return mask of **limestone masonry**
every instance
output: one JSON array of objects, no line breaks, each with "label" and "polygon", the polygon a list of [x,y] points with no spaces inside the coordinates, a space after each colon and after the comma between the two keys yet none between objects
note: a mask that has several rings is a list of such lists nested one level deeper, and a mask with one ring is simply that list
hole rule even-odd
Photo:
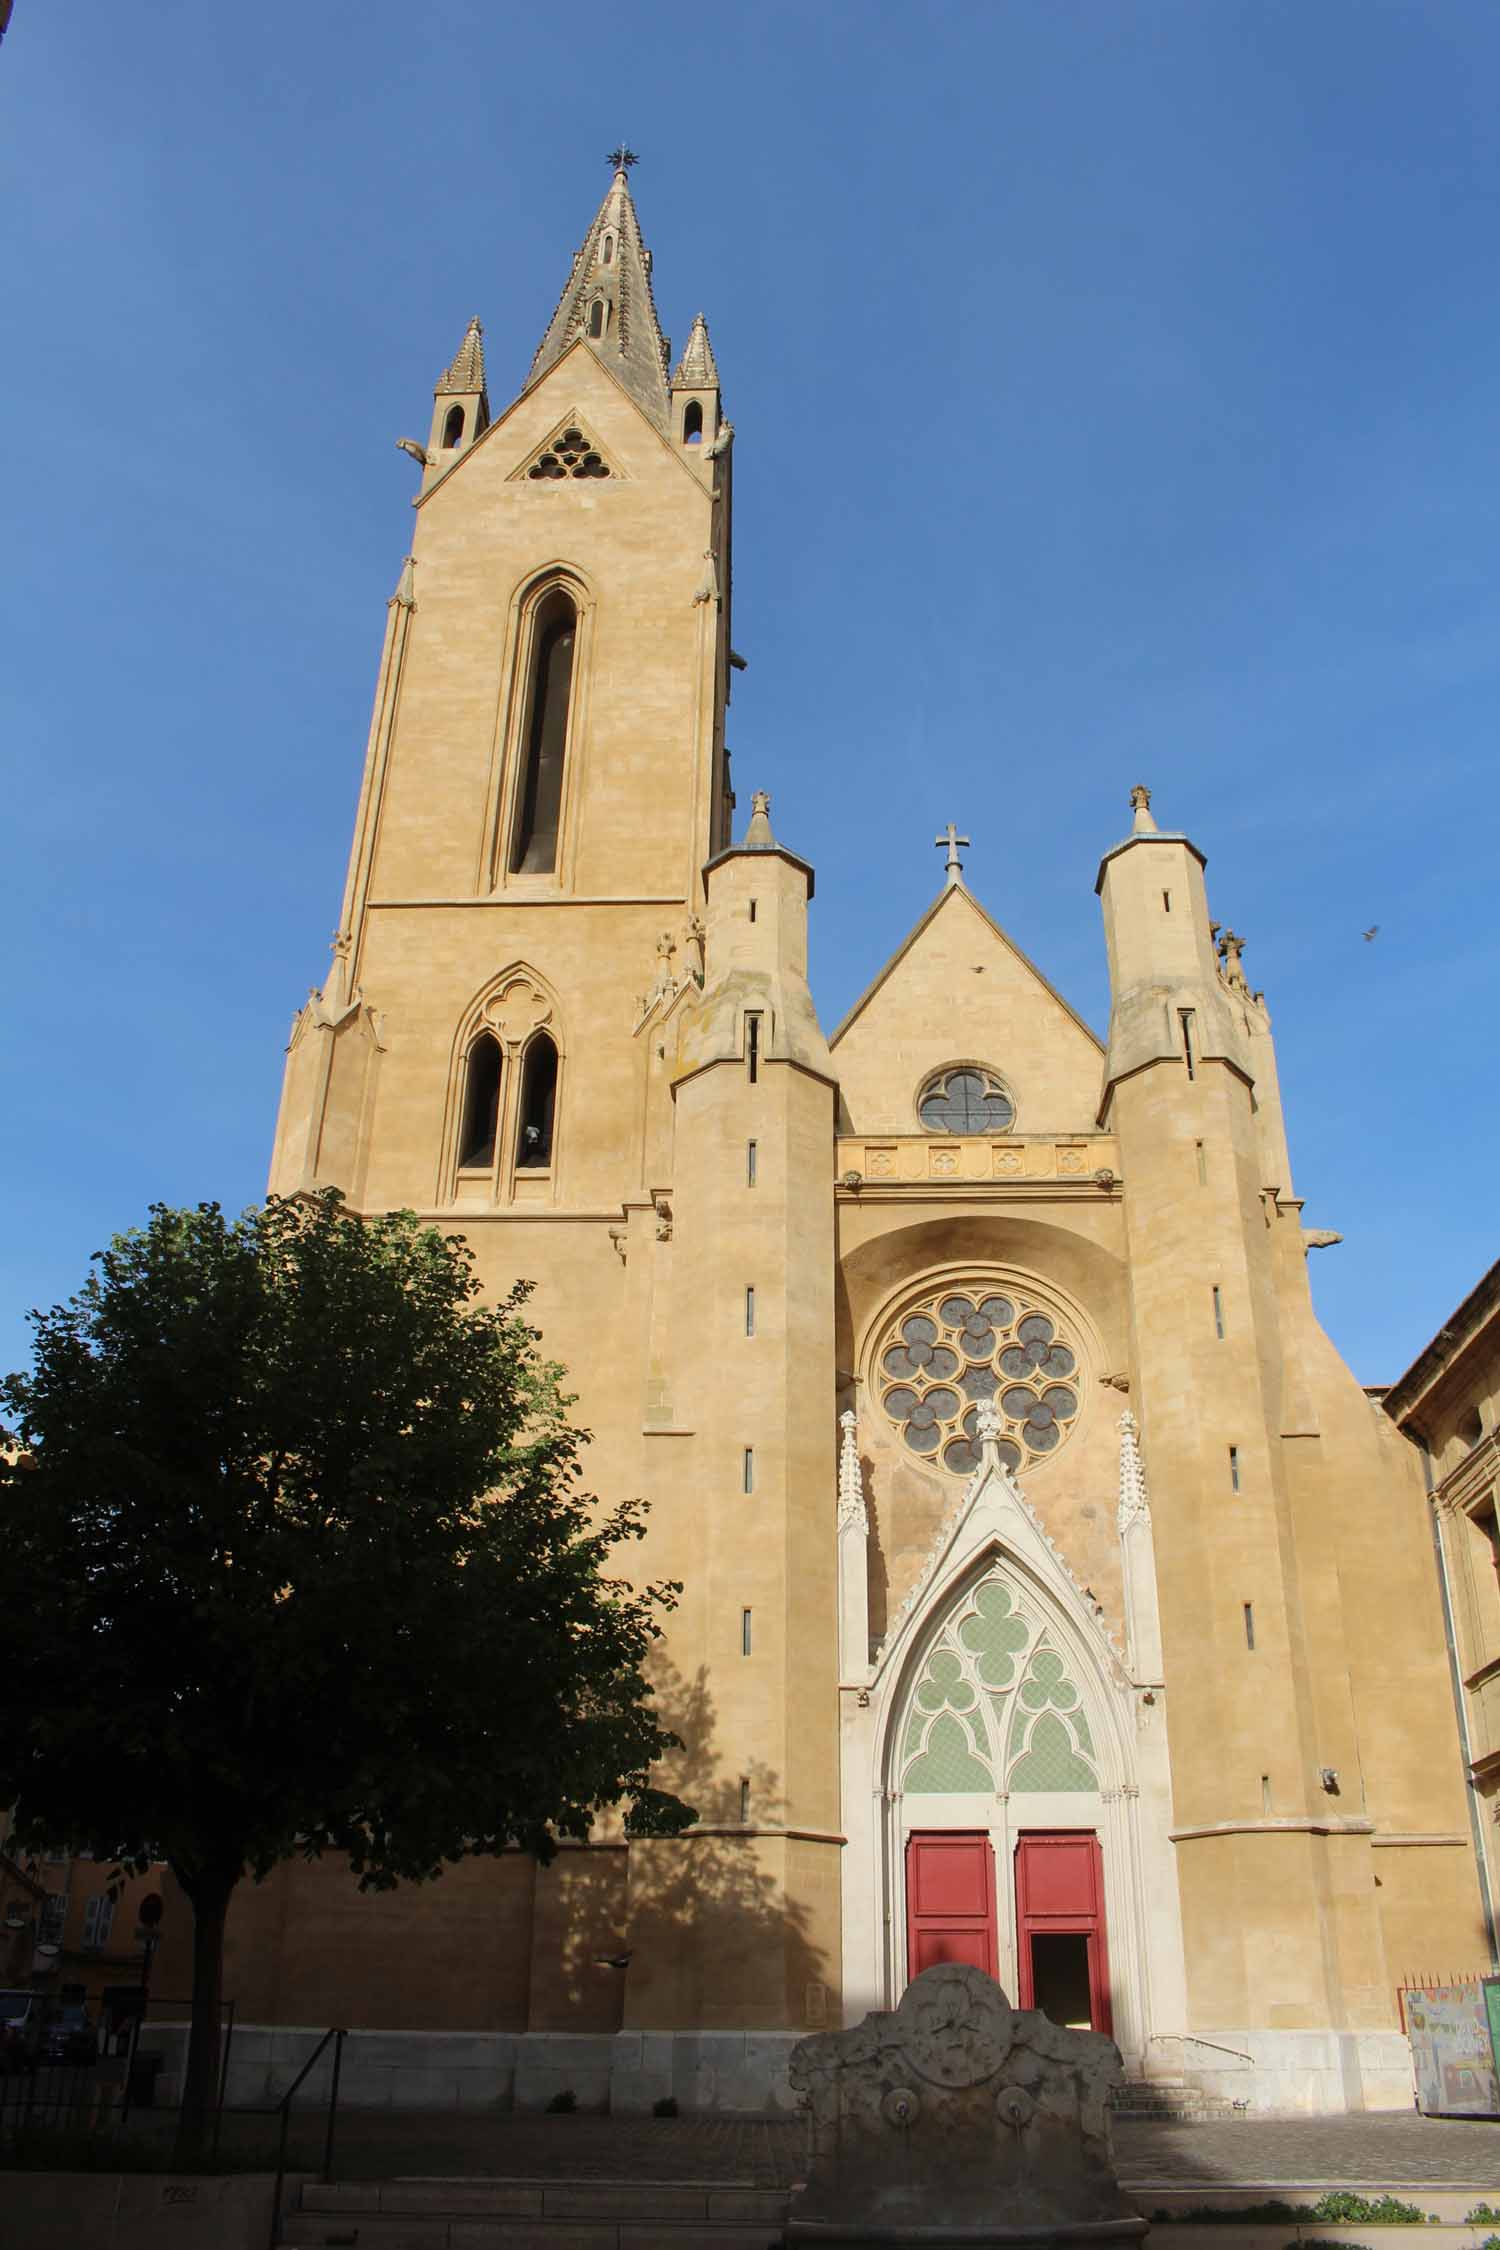
[{"label": "limestone masonry", "polygon": [[293,1024],[270,1186],[337,1185],[357,1210],[409,1207],[468,1238],[488,1288],[534,1278],[533,1314],[577,1391],[595,1489],[651,1503],[642,1572],[684,1582],[659,1677],[662,1710],[688,1747],[662,1778],[701,1810],[686,1839],[629,1843],[611,1828],[542,1871],[521,1855],[463,1865],[435,1885],[364,1899],[340,1867],[291,1865],[235,1896],[224,1978],[242,2026],[354,2025],[406,2041],[367,2099],[405,2099],[456,2050],[505,2060],[464,2098],[539,2101],[566,2084],[584,2101],[647,2109],[660,2094],[733,2109],[786,2103],[790,2045],[898,2005],[910,1977],[942,1961],[983,1967],[1025,2008],[1114,2039],[1129,2071],[1286,2107],[1408,2106],[1412,2089],[1395,1988],[1410,1965],[1487,1966],[1487,1948],[1418,1455],[1348,1372],[1314,1318],[1266,1005],[1209,909],[1202,851],[1135,791],[1129,829],[1097,867],[1113,1000],[1104,1047],[968,890],[955,836],[943,890],[840,1027],[826,1036],[806,984],[811,866],[781,841],[761,795],[737,843],[724,726],[730,691],[733,435],[702,316],[674,366],[657,321],[650,263],[623,168],[589,227],[524,388],[491,420],[478,322],[438,384],[408,556],[391,600],[333,967]]}]

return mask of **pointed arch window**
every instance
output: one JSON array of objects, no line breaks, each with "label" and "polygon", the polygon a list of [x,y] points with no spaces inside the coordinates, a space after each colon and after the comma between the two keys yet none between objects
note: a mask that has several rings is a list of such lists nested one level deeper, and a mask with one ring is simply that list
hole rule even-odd
[{"label": "pointed arch window", "polygon": [[518,1170],[551,1168],[558,1072],[557,1048],[547,1032],[539,1032],[528,1042],[523,1061],[517,1137],[516,1164]]},{"label": "pointed arch window", "polygon": [[898,1771],[906,1794],[1050,1794],[1083,1795],[1099,1790],[1099,1757],[1075,1669],[1039,1604],[997,1567],[952,1607],[912,1688],[897,1742]]},{"label": "pointed arch window", "polygon": [[590,305],[588,317],[588,334],[591,339],[599,340],[604,337],[607,325],[608,309],[604,299],[596,298]]},{"label": "pointed arch window", "polygon": [[688,403],[685,409],[683,423],[683,442],[690,445],[701,444],[703,436],[703,407],[699,401],[693,400]]},{"label": "pointed arch window", "polygon": [[465,422],[465,409],[456,403],[449,411],[445,419],[442,442],[443,450],[454,450],[462,439]]},{"label": "pointed arch window", "polygon": [[606,233],[603,239],[602,248],[602,263],[608,265],[613,262],[615,245],[613,234]]},{"label": "pointed arch window", "polygon": [[503,1055],[498,1041],[491,1033],[481,1033],[469,1049],[465,1070],[464,1101],[458,1160],[460,1169],[490,1168],[494,1160],[498,1127]]},{"label": "pointed arch window", "polygon": [[566,592],[555,586],[543,599],[534,613],[515,823],[509,866],[512,874],[546,874],[555,870],[578,623],[576,608]]}]

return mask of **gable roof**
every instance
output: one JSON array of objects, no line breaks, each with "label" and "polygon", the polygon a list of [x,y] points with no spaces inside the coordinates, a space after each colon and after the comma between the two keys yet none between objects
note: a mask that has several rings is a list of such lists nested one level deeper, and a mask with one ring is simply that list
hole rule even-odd
[{"label": "gable roof", "polygon": [[990,931],[1072,1021],[1101,1055],[1105,1052],[1104,1043],[1010,936],[1006,933],[961,881],[946,884],[848,1012],[828,1040],[832,1052],[887,982],[927,928],[945,908],[950,898],[961,897]]}]

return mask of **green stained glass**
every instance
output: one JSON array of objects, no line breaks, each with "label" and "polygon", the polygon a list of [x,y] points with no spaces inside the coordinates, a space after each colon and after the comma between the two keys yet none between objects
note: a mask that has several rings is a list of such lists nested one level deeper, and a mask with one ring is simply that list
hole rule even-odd
[{"label": "green stained glass", "polygon": [[1085,1792],[1097,1789],[1097,1781],[1091,1766],[1075,1752],[1065,1722],[1050,1712],[1045,1712],[1033,1723],[1028,1750],[1011,1768],[1008,1786],[1013,1793],[1046,1792]]},{"label": "green stained glass", "polygon": [[959,1657],[949,1649],[939,1648],[931,1654],[915,1697],[916,1709],[923,1713],[934,1713],[946,1707],[961,1711],[973,1710],[976,1702],[974,1691],[964,1678]]},{"label": "green stained glass", "polygon": [[1084,1712],[1080,1709],[1069,1714],[1075,1738],[1080,1749],[1092,1757],[1094,1748]]},{"label": "green stained glass", "polygon": [[909,1793],[993,1793],[994,1782],[988,1765],[977,1756],[967,1730],[958,1719],[945,1713],[932,1722],[925,1750],[906,1771],[903,1788]]},{"label": "green stained glass", "polygon": [[1033,1657],[1026,1680],[1021,1690],[1021,1700],[1031,1712],[1043,1710],[1050,1706],[1070,1712],[1079,1704],[1078,1690],[1067,1677],[1063,1660],[1052,1649],[1040,1648]]},{"label": "green stained glass", "polygon": [[1025,1646],[1031,1630],[1016,1612],[1013,1598],[1007,1586],[993,1579],[981,1586],[975,1598],[975,1610],[959,1628],[959,1639],[975,1658],[980,1677],[989,1688],[1008,1687],[1015,1673],[1015,1657]]}]

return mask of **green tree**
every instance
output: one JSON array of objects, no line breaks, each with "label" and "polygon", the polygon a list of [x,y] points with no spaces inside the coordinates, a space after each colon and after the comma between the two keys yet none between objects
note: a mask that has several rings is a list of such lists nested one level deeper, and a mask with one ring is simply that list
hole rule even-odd
[{"label": "green tree", "polygon": [[194,1911],[193,2005],[180,2152],[198,2154],[216,2082],[223,1926],[234,1886],[292,1856],[345,1852],[363,1888],[429,1878],[463,1855],[520,1847],[543,1860],[623,1799],[628,1833],[678,1833],[694,1814],[648,1778],[669,1746],[641,1668],[676,1586],[634,1588],[612,1573],[620,1545],[643,1534],[640,1502],[601,1511],[578,1483],[583,1434],[522,1310],[530,1284],[486,1306],[466,1246],[400,1212],[359,1220],[328,1190],[226,1218],[217,1205],[153,1209],[147,1226],[114,1240],[74,1299],[33,1316],[34,1368],[0,1383],[16,1441],[2,1473],[6,1663],[0,1669],[0,1803],[16,1801],[21,1839],[116,1853],[124,1839],[162,1849]]}]

